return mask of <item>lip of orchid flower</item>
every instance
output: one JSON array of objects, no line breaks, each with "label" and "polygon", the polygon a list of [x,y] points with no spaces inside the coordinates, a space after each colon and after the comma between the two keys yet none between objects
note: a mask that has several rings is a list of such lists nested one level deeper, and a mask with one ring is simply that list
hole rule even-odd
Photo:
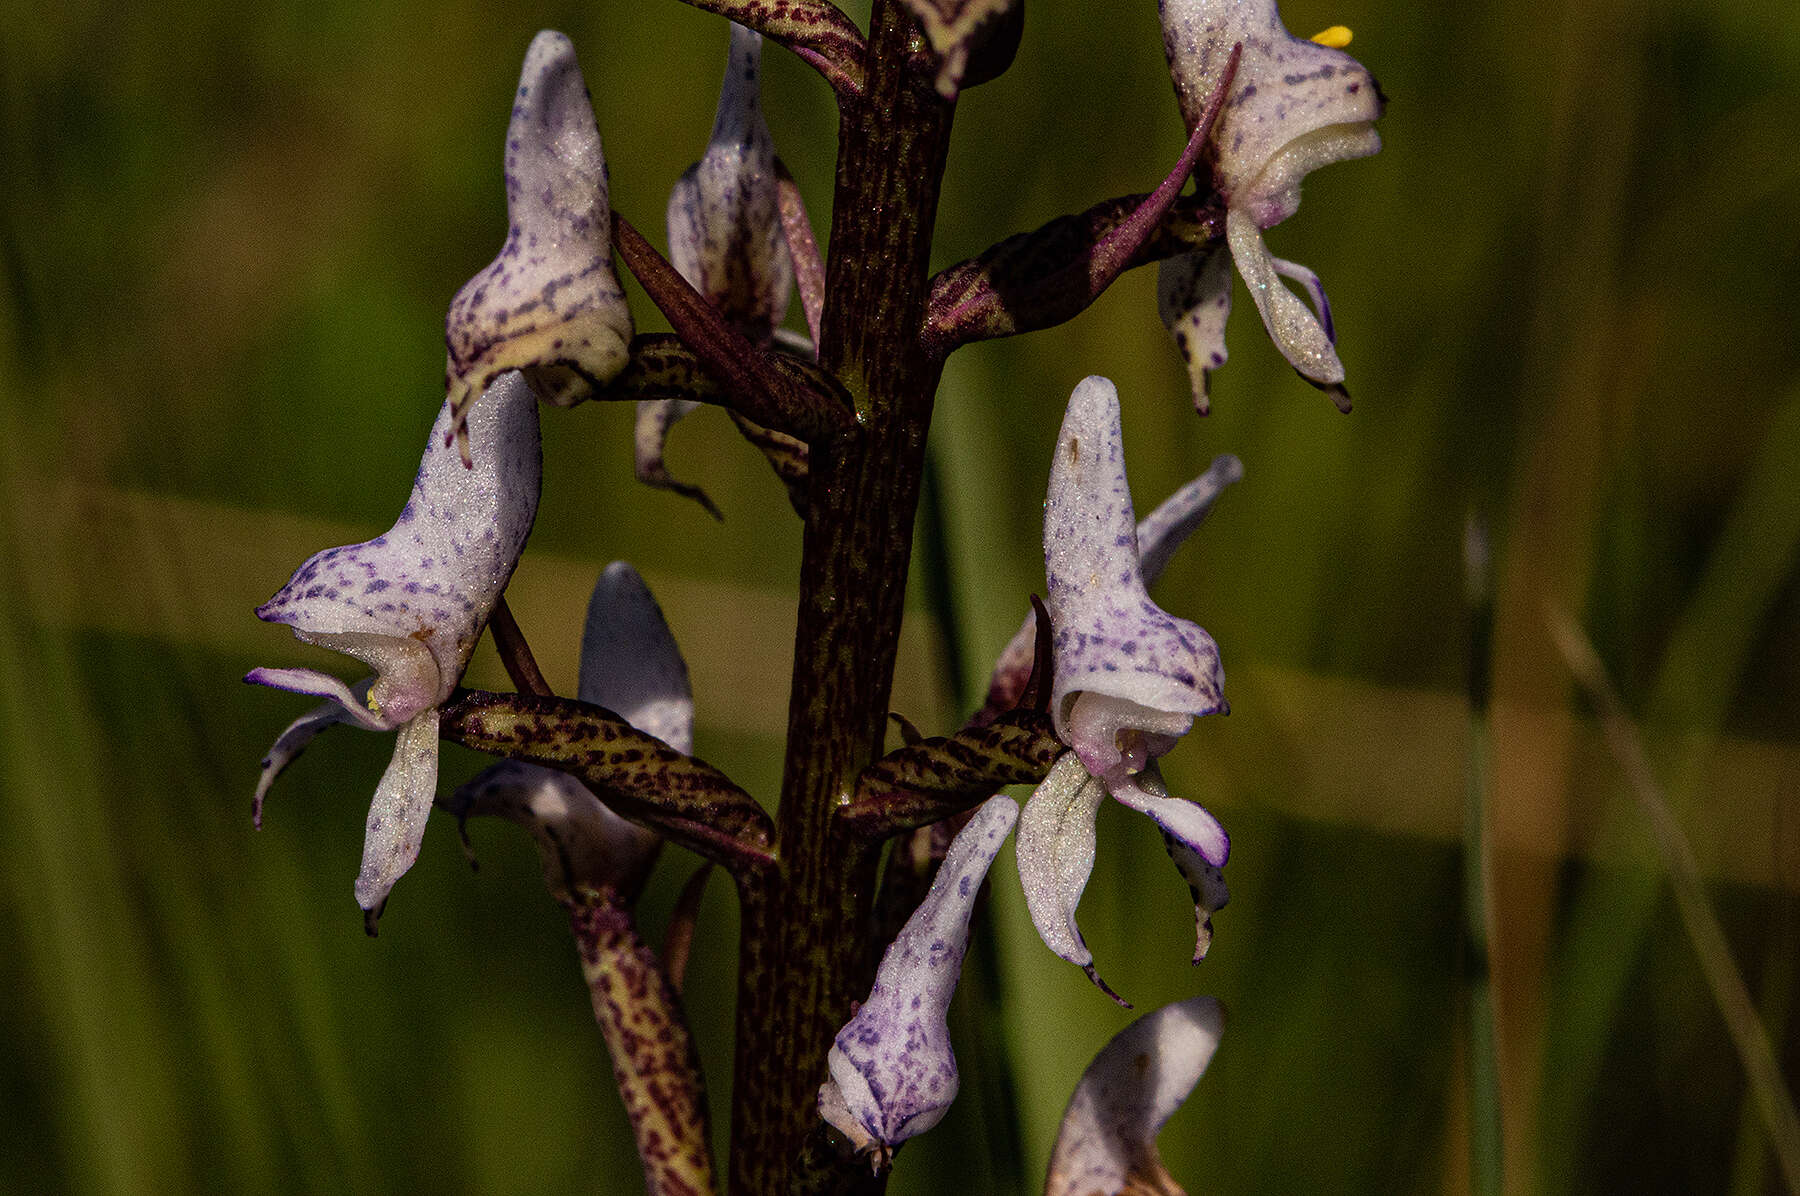
[{"label": "lip of orchid flower", "polygon": [[1156,1149],[1155,1135],[1194,1089],[1213,1058],[1224,1028],[1224,1009],[1215,998],[1200,996],[1162,1007],[1134,1021],[1098,1053],[1079,1081],[1063,1118],[1049,1167],[1044,1196],[1125,1196],[1129,1193],[1180,1193]]},{"label": "lip of orchid flower", "polygon": [[968,943],[969,922],[979,888],[1000,847],[1018,819],[1018,806],[1001,794],[982,804],[952,843],[929,893],[885,952],[868,999],[836,1037],[827,1057],[831,1079],[820,1089],[820,1115],[845,1134],[862,1150],[888,1150],[937,1124],[956,1096],[960,1083],[946,1019]]},{"label": "lip of orchid flower", "polygon": [[[1349,32],[1333,27],[1321,41],[1293,37],[1282,23],[1275,0],[1160,0],[1166,54],[1184,116],[1191,130],[1219,78],[1232,46],[1242,44],[1241,58],[1214,132],[1214,180],[1227,205],[1227,244],[1270,336],[1302,377],[1329,392],[1346,411],[1348,403],[1323,286],[1310,270],[1270,255],[1261,233],[1295,213],[1305,175],[1322,166],[1376,153],[1381,144],[1373,125],[1386,103],[1370,72],[1340,48]],[[1230,300],[1230,276],[1217,265],[1217,248],[1198,252],[1161,267],[1161,311],[1190,366],[1197,408],[1207,410],[1206,375],[1225,361],[1224,328]],[[1284,275],[1302,283],[1317,310],[1316,314],[1278,280]]]},{"label": "lip of orchid flower", "polygon": [[1124,462],[1117,390],[1109,380],[1093,375],[1077,385],[1071,395],[1053,459],[1044,513],[1047,603],[1054,634],[1054,680],[1051,711],[1058,735],[1076,751],[1090,772],[1118,786],[1188,730],[1194,718],[1223,709],[1223,677],[1216,645],[1202,628],[1166,613],[1148,598],[1139,553],[1134,514]]},{"label": "lip of orchid flower", "polygon": [[277,774],[324,728],[340,720],[373,730],[399,730],[395,754],[375,794],[356,891],[359,904],[373,915],[415,858],[434,794],[438,753],[437,708],[454,691],[491,613],[512,574],[535,518],[541,473],[536,397],[519,374],[507,372],[489,389],[487,400],[468,416],[468,434],[479,461],[466,469],[449,445],[455,417],[448,399],[432,428],[410,497],[392,529],[370,541],[322,551],[305,562],[282,589],[255,612],[262,620],[288,625],[299,639],[353,656],[376,670],[374,679],[351,686],[328,674],[304,668],[258,668],[245,676],[249,682],[327,698],[329,703],[289,725],[265,759],[257,790],[256,811]]},{"label": "lip of orchid flower", "polygon": [[[457,790],[445,805],[461,820],[483,815],[502,817],[526,827],[538,842],[547,885],[555,899],[571,902],[580,888],[609,888],[629,903],[641,889],[661,843],[659,835],[614,813],[574,776],[558,770],[508,759],[486,769]],[[693,702],[686,664],[658,604],[638,572],[626,562],[616,560],[600,574],[589,602],[580,654],[579,700],[609,709],[636,728],[687,754],[692,750]]]},{"label": "lip of orchid flower", "polygon": [[446,323],[446,384],[454,415],[453,428],[466,466],[472,454],[464,430],[468,409],[505,370],[522,370],[541,399],[560,406],[574,405],[614,378],[627,364],[633,323],[612,259],[608,177],[599,130],[572,44],[562,33],[543,31],[535,36],[525,57],[508,131],[505,169],[510,232],[497,257],[460,289],[450,305]]},{"label": "lip of orchid flower", "polygon": [[[674,185],[666,208],[670,263],[728,322],[755,344],[768,345],[788,308],[794,284],[794,268],[781,223],[778,170],[773,140],[760,104],[761,36],[733,23],[726,69],[713,129],[703,156]],[[638,480],[694,498],[718,518],[719,513],[700,488],[673,479],[664,465],[664,448],[672,426],[699,406],[688,399],[641,400],[636,411],[635,470]]]}]

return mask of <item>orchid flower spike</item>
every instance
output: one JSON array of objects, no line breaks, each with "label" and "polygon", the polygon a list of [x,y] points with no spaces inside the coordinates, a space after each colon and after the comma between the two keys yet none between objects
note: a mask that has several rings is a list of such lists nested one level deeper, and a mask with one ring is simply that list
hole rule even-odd
[{"label": "orchid flower spike", "polygon": [[[1370,73],[1339,47],[1348,39],[1341,35],[1319,41],[1295,38],[1283,26],[1275,0],[1159,0],[1166,53],[1187,127],[1194,130],[1236,44],[1243,52],[1212,135],[1215,183],[1227,206],[1226,245],[1274,342],[1303,379],[1327,391],[1344,411],[1349,405],[1328,302],[1319,277],[1306,267],[1271,256],[1261,234],[1296,211],[1305,174],[1324,165],[1374,154],[1381,144],[1373,125],[1386,103]],[[1225,247],[1217,246],[1164,262],[1159,277],[1159,308],[1189,366],[1197,409],[1208,410],[1207,375],[1225,362],[1224,327],[1229,310],[1231,282]],[[1317,314],[1279,280],[1282,275],[1302,284]]]},{"label": "orchid flower spike", "polygon": [[[712,134],[701,159],[684,173],[671,192],[667,212],[670,262],[691,285],[716,306],[727,321],[756,345],[767,345],[787,312],[794,284],[794,270],[779,216],[779,183],[773,139],[760,105],[761,36],[733,23],[726,69]],[[673,482],[663,463],[664,446],[672,425],[699,405],[690,399],[641,400],[637,411],[636,468],[638,479],[705,501],[697,488]]]},{"label": "orchid flower spike", "polygon": [[509,126],[504,166],[510,231],[497,257],[458,291],[448,312],[446,385],[465,465],[471,458],[464,427],[469,408],[504,370],[522,370],[541,399],[559,406],[573,406],[616,377],[627,364],[633,323],[612,259],[608,178],[599,131],[572,44],[560,32],[542,31],[534,38],[525,58]]},{"label": "orchid flower spike", "polygon": [[[458,789],[446,805],[461,819],[482,815],[501,816],[528,828],[538,843],[551,896],[566,904],[580,900],[583,892],[611,891],[615,898],[630,903],[641,889],[661,842],[659,835],[615,814],[575,777],[558,770],[511,760],[494,764]],[[625,561],[610,563],[598,579],[589,604],[582,641],[578,695],[581,701],[610,709],[635,728],[686,754],[692,750],[693,703],[686,665],[658,604],[637,571]]]},{"label": "orchid flower spike", "polygon": [[1001,845],[1018,818],[1018,807],[1011,799],[999,794],[979,807],[951,845],[928,894],[885,953],[868,999],[838,1034],[827,1055],[831,1079],[820,1089],[820,1116],[847,1135],[859,1150],[885,1153],[939,1123],[958,1091],[959,1079],[946,1018],[968,944],[970,919],[979,888]]},{"label": "orchid flower spike", "polygon": [[490,614],[512,574],[537,512],[541,466],[536,398],[520,374],[510,371],[498,379],[466,424],[477,465],[466,469],[448,445],[456,414],[447,399],[430,434],[410,498],[392,529],[366,543],[325,550],[306,561],[280,591],[255,612],[264,621],[288,624],[299,640],[354,656],[375,670],[372,680],[351,687],[334,676],[303,668],[259,668],[246,675],[246,681],[328,699],[285,730],[263,763],[255,809],[280,771],[326,726],[345,721],[370,730],[399,732],[394,756],[375,793],[355,895],[371,926],[391,888],[415,860],[435,793],[438,753],[438,708],[456,688]]},{"label": "orchid flower spike", "polygon": [[[1108,995],[1075,922],[1075,911],[1094,862],[1094,821],[1104,792],[1155,821],[1195,894],[1199,935],[1195,959],[1203,956],[1210,940],[1209,912],[1224,905],[1226,894],[1218,872],[1229,855],[1229,841],[1218,821],[1199,804],[1169,796],[1151,765],[1190,729],[1195,718],[1225,709],[1218,649],[1204,630],[1161,610],[1149,599],[1125,468],[1116,388],[1105,378],[1089,377],[1073,391],[1055,450],[1045,508],[1047,607],[1053,631],[1054,663],[1051,714],[1058,736],[1073,750],[1058,760],[1026,806],[1020,825],[1017,859],[1033,922],[1050,950],[1083,968]],[[1185,520],[1175,513],[1148,521],[1156,535],[1154,566],[1167,562],[1167,541]]]},{"label": "orchid flower spike", "polygon": [[1206,1070],[1216,1050],[1224,1026],[1224,1010],[1215,998],[1200,996],[1162,1007],[1136,1020],[1107,1044],[1085,1071],[1066,1110],[1049,1166],[1044,1196],[1131,1196],[1142,1193],[1182,1196],[1182,1191],[1165,1167],[1155,1145],[1156,1134],[1190,1094]]}]

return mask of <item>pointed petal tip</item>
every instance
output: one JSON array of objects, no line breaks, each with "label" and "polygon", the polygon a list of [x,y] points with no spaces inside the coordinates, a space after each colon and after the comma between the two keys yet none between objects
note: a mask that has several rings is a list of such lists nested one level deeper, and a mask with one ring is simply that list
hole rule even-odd
[{"label": "pointed petal tip", "polygon": [[1099,974],[1094,964],[1090,962],[1081,968],[1093,984],[1103,993],[1123,1009],[1132,1009],[1133,1005],[1113,989]]}]

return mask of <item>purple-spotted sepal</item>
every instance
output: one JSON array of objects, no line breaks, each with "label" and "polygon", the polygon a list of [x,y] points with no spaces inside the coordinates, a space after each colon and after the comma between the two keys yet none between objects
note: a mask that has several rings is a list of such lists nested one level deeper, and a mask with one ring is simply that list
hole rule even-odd
[{"label": "purple-spotted sepal", "polygon": [[820,1091],[820,1114],[864,1151],[885,1152],[937,1124],[957,1094],[959,1079],[946,1018],[968,944],[969,922],[979,888],[999,848],[1018,818],[1018,806],[1009,798],[997,795],[981,805],[953,842],[927,896],[886,951],[868,999],[837,1035],[827,1057],[831,1079]]},{"label": "purple-spotted sepal", "polygon": [[[504,160],[510,231],[497,257],[462,288],[451,302],[446,324],[446,383],[461,441],[468,409],[503,371],[522,370],[541,399],[563,407],[579,402],[613,379],[626,365],[633,323],[612,259],[608,178],[599,131],[572,44],[560,33],[545,30],[536,36],[528,49],[515,98]],[[471,460],[465,440],[463,459]]]},{"label": "purple-spotted sepal", "polygon": [[1156,1134],[1194,1089],[1215,1053],[1224,1025],[1224,1009],[1214,998],[1202,996],[1162,1007],[1136,1020],[1103,1048],[1085,1071],[1067,1107],[1049,1166],[1044,1196],[1182,1196],[1183,1191],[1168,1172],[1155,1145]]},{"label": "purple-spotted sepal", "polygon": [[434,794],[438,753],[437,708],[454,691],[491,613],[513,572],[536,515],[541,468],[536,398],[517,372],[498,379],[467,422],[476,467],[465,468],[449,442],[455,415],[447,399],[431,431],[411,495],[392,529],[370,541],[322,551],[305,562],[282,589],[255,612],[262,620],[288,625],[300,640],[352,656],[374,669],[375,677],[354,687],[329,674],[302,668],[260,668],[245,676],[250,682],[326,698],[329,702],[286,729],[265,759],[256,797],[256,809],[278,774],[318,732],[335,722],[400,732],[394,756],[372,804],[356,896],[365,911],[378,911],[394,883],[414,861]]}]

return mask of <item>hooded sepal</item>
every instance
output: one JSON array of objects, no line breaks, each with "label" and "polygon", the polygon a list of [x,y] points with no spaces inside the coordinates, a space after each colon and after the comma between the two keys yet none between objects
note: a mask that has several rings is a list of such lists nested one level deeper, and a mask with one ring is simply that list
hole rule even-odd
[{"label": "hooded sepal", "polygon": [[[460,290],[451,303],[446,325],[447,358],[446,381],[459,441],[469,406],[506,370],[522,370],[543,400],[566,407],[589,397],[625,368],[633,324],[611,257],[611,217],[606,166],[591,103],[570,41],[561,34],[545,30],[535,37],[527,53],[514,104],[504,161],[510,231],[498,256]],[[462,457],[468,462],[471,451],[464,440]]]},{"label": "hooded sepal", "polygon": [[676,182],[667,205],[669,260],[687,281],[718,308],[724,319],[755,344],[766,345],[787,311],[794,284],[794,271],[783,226],[773,140],[760,106],[761,37],[747,28],[731,25],[729,57],[713,131],[703,156]]},{"label": "hooded sepal", "polygon": [[535,518],[541,469],[536,399],[518,374],[509,372],[493,385],[490,401],[472,413],[467,427],[480,464],[465,469],[448,444],[454,415],[447,399],[429,436],[411,496],[392,529],[370,542],[325,550],[309,559],[257,614],[266,621],[286,624],[305,642],[349,654],[375,669],[375,678],[353,686],[310,669],[255,669],[245,677],[250,682],[328,698],[332,707],[312,711],[286,730],[266,757],[255,800],[256,812],[274,779],[315,735],[336,720],[375,730],[399,730],[395,753],[372,802],[356,895],[371,928],[395,882],[415,860],[434,794],[438,751],[438,708],[456,688],[483,629],[511,576]]},{"label": "hooded sepal", "polygon": [[[1243,476],[1243,466],[1236,456],[1223,454],[1215,458],[1206,471],[1174,492],[1137,525],[1139,568],[1145,587],[1154,586],[1177,550],[1204,520],[1221,492]],[[1036,668],[1048,668],[1053,657],[1047,641],[1041,648],[1037,643],[1039,632],[1035,614],[1029,614],[998,657],[991,673],[986,704],[974,721],[983,722],[1019,703]]]},{"label": "hooded sepal", "polygon": [[[457,685],[488,618],[512,574],[535,519],[541,476],[538,418],[533,393],[517,373],[507,373],[490,388],[488,401],[469,419],[468,432],[480,459],[474,469],[464,468],[446,441],[455,417],[447,400],[434,424],[408,501],[391,530],[365,543],[324,550],[303,563],[287,584],[255,613],[261,620],[289,625],[299,639],[354,656],[377,669],[366,707],[389,729],[447,698]],[[258,670],[247,679],[294,690],[303,670]],[[328,694],[357,714],[346,689]]]},{"label": "hooded sepal", "polygon": [[946,1019],[968,942],[970,917],[985,874],[1018,816],[1018,805],[1005,796],[995,796],[982,805],[953,843],[929,893],[885,953],[868,999],[838,1034],[827,1056],[831,1080],[820,1090],[820,1114],[857,1141],[870,1141],[888,1150],[936,1125],[959,1090],[959,1079]]},{"label": "hooded sepal", "polygon": [[[1373,125],[1385,103],[1370,73],[1344,51],[1287,33],[1273,0],[1243,0],[1225,5],[1214,0],[1160,0],[1165,46],[1180,105],[1191,129],[1201,119],[1204,99],[1215,93],[1228,55],[1238,46],[1241,57],[1214,131],[1214,179],[1228,206],[1227,233],[1231,253],[1275,345],[1305,380],[1330,394],[1342,411],[1349,407],[1325,293],[1315,273],[1272,256],[1263,243],[1262,232],[1295,213],[1306,174],[1322,166],[1375,153],[1381,144]],[[1203,364],[1215,350],[1223,361],[1222,326],[1228,305],[1229,283],[1213,277],[1200,296],[1223,297],[1225,306],[1188,308],[1205,316],[1189,335],[1218,333],[1198,358],[1184,347],[1191,370],[1212,368]],[[1311,297],[1317,315],[1279,281],[1284,276],[1299,281]],[[1205,372],[1195,375],[1196,399],[1204,397]]]},{"label": "hooded sepal", "polygon": [[1306,172],[1329,163],[1374,153],[1380,145],[1371,123],[1380,116],[1385,102],[1370,72],[1344,51],[1291,35],[1281,21],[1276,0],[1159,0],[1165,50],[1187,128],[1196,128],[1220,82],[1233,46],[1243,47],[1217,123],[1215,178],[1231,207],[1253,211],[1263,229],[1278,223],[1298,207],[1300,183]]},{"label": "hooded sepal", "polygon": [[1162,1007],[1136,1020],[1103,1048],[1082,1076],[1065,1113],[1048,1170],[1044,1196],[1182,1196],[1182,1191],[1164,1166],[1155,1144],[1156,1134],[1190,1094],[1211,1061],[1224,1027],[1223,1007],[1213,998],[1201,996]]},{"label": "hooded sepal", "polygon": [[1054,630],[1055,681],[1051,709],[1059,735],[1115,793],[1151,759],[1168,751],[1197,717],[1221,709],[1223,679],[1216,645],[1202,628],[1164,612],[1149,599],[1140,565],[1134,513],[1124,464],[1117,391],[1107,379],[1089,376],[1073,391],[1055,451],[1045,507],[1047,602]]}]

